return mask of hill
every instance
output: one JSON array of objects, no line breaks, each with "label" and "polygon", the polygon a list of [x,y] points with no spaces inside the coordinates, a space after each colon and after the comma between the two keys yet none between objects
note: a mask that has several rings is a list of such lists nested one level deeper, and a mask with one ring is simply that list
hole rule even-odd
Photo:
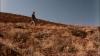
[{"label": "hill", "polygon": [[[3,22],[8,23],[6,22],[10,23],[8,22],[17,23],[30,23],[32,20],[32,18],[27,16],[19,15],[8,13],[0,12],[0,22]],[[41,25],[50,24],[59,25],[66,26],[66,25],[58,23],[56,23],[52,22],[39,19],[38,19],[36,23],[40,25],[41,23]],[[10,18],[10,19],[9,20],[9,18]]]},{"label": "hill", "polygon": [[36,25],[33,24],[35,23],[31,23],[31,17],[30,17],[19,15],[8,13],[0,12],[0,56],[100,56],[100,27],[86,26],[71,25],[67,25],[58,23],[51,22],[39,19],[36,21]]}]

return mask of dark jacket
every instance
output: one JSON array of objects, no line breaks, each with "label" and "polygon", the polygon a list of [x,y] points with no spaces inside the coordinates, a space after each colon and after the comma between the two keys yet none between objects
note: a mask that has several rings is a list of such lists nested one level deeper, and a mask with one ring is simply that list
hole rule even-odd
[{"label": "dark jacket", "polygon": [[35,21],[36,21],[35,12],[33,12],[32,16],[32,20]]}]

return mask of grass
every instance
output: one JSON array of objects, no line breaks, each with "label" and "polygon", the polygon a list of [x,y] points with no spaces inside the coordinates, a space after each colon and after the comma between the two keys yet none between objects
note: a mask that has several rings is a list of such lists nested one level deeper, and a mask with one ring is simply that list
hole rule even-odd
[{"label": "grass", "polygon": [[78,37],[82,38],[86,38],[87,34],[85,31],[74,29],[76,30],[73,30],[71,31],[72,35]]},{"label": "grass", "polygon": [[[0,56],[8,56],[6,55],[11,56],[83,56],[81,55],[86,56],[100,56],[99,52],[100,52],[98,49],[100,49],[100,44],[99,46],[100,41],[99,38],[100,34],[99,34],[100,32],[99,27],[80,26],[70,25],[65,25],[49,22],[39,20],[41,21],[37,23],[35,27],[33,24],[27,23],[26,22],[28,20],[26,20],[25,19],[29,19],[31,17],[18,16],[10,14],[10,16],[8,13],[6,17],[3,18],[6,18],[7,17],[9,22],[5,23],[4,22],[0,22]],[[25,20],[25,22],[24,23],[19,22],[15,22],[15,19],[14,21],[10,19],[14,19],[12,18],[26,18],[23,20]],[[2,14],[2,17],[0,17],[1,18],[6,14]],[[1,20],[5,21],[5,19],[3,19]],[[12,24],[11,20],[12,21],[14,22]],[[22,19],[21,21],[23,21]]]}]

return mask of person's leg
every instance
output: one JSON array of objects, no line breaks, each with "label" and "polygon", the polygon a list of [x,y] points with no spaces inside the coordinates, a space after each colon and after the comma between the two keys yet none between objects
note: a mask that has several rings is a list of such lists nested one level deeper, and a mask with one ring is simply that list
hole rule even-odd
[{"label": "person's leg", "polygon": [[35,26],[35,22],[32,18],[32,21],[30,23]]}]

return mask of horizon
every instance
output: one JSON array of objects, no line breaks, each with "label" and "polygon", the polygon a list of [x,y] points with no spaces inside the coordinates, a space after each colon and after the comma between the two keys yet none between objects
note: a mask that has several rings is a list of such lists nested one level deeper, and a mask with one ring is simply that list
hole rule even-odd
[{"label": "horizon", "polygon": [[36,0],[20,0],[22,1],[16,0],[8,0],[10,1],[6,0],[0,0],[1,5],[0,9],[1,8],[0,12],[4,12],[9,13],[17,14],[31,17],[32,12],[35,11],[36,13],[36,17],[41,19],[50,21],[59,23],[68,24],[76,24],[91,25],[99,25],[100,27],[99,23],[100,25],[99,21],[100,23],[100,12],[99,14],[100,10],[100,5],[99,7],[100,1],[98,0],[87,0],[89,1],[85,0],[74,0],[76,1],[72,0],[61,0],[63,1],[57,0],[40,0],[42,1]]}]

